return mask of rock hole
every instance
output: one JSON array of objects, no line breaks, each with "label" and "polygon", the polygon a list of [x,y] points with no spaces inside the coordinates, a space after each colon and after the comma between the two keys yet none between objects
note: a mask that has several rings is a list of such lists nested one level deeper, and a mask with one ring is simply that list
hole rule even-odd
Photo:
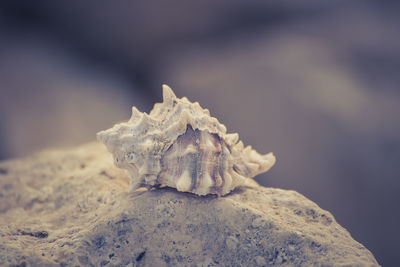
[{"label": "rock hole", "polygon": [[105,170],[102,171],[98,174],[105,176],[110,179],[113,179],[113,176],[109,175]]},{"label": "rock hole", "polygon": [[105,245],[106,241],[104,236],[99,236],[95,238],[92,242],[95,246],[99,249]]},{"label": "rock hole", "polygon": [[1,175],[5,175],[8,174],[8,170],[5,168],[0,168],[0,173]]},{"label": "rock hole", "polygon": [[146,251],[141,252],[136,258],[137,263],[138,262],[142,260],[145,255]]},{"label": "rock hole", "polygon": [[103,266],[108,265],[110,261],[106,260],[102,260],[104,261],[101,261],[100,266]]},{"label": "rock hole", "polygon": [[21,236],[22,235],[26,235],[38,238],[47,238],[48,236],[48,232],[46,231],[29,232],[26,231],[20,231]]}]

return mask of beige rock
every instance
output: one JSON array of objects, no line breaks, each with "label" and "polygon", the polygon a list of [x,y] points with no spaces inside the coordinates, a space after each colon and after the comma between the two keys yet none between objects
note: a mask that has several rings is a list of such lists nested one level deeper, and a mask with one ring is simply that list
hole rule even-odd
[{"label": "beige rock", "polygon": [[114,166],[112,158],[101,144],[91,143],[77,148],[61,151],[48,151],[23,159],[18,159],[0,163],[0,266],[23,264],[30,266],[241,266],[379,266],[373,256],[364,246],[352,239],[349,233],[337,223],[330,213],[321,209],[314,203],[297,192],[263,187],[248,178],[245,185],[237,188],[225,197],[218,197],[211,195],[201,197],[190,193],[182,193],[170,188],[165,188],[142,192],[126,193],[129,183],[128,174]]}]

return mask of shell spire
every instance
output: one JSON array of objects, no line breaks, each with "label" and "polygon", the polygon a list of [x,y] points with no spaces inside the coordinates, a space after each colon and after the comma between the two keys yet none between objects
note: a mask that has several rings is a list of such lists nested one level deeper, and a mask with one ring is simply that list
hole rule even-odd
[{"label": "shell spire", "polygon": [[132,106],[132,116],[128,122],[118,124],[108,130],[102,131],[97,134],[98,139],[102,141],[113,155],[116,166],[127,169],[131,176],[131,190],[144,186],[149,188],[153,186],[164,185],[175,188],[179,191],[190,192],[200,195],[214,194],[225,195],[243,183],[245,179],[253,177],[268,170],[275,164],[275,156],[271,153],[262,156],[250,146],[244,147],[237,133],[226,134],[226,127],[215,118],[210,116],[208,109],[203,109],[198,102],[192,103],[186,97],[177,98],[170,86],[163,84],[163,103],[156,103],[149,114],[143,113]]}]

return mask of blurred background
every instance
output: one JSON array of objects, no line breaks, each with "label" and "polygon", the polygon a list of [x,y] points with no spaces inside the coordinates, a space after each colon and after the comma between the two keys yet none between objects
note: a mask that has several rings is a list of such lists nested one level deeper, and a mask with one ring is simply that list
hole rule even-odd
[{"label": "blurred background", "polygon": [[331,212],[356,240],[365,245],[383,266],[397,266],[400,235],[400,89],[400,5],[398,1],[245,1],[227,0],[113,1],[99,0],[77,1],[39,1],[1,0],[0,5],[0,156],[2,160],[29,155],[43,148],[75,146],[95,139],[95,133],[130,117],[130,108],[133,104],[143,111],[149,112],[155,102],[161,102],[161,84],[166,83],[174,89],[178,97],[186,96],[193,101],[198,101],[225,125],[229,132],[238,132],[242,140],[264,153],[273,151],[279,161],[268,173],[255,178],[263,185],[298,191]]}]

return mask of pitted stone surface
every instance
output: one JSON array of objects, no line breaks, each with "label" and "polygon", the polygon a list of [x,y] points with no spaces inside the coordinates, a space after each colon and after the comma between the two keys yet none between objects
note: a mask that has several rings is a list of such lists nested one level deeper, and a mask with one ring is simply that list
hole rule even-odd
[{"label": "pitted stone surface", "polygon": [[209,196],[203,197],[166,188],[143,192],[127,193],[129,178],[124,171],[114,167],[111,156],[101,144],[91,143],[74,149],[46,151],[27,158],[0,162],[0,266],[26,265],[33,266],[252,266],[379,266],[373,256],[364,246],[352,239],[349,233],[335,221],[334,217],[297,192],[263,187],[248,179],[248,183],[224,197]]}]

